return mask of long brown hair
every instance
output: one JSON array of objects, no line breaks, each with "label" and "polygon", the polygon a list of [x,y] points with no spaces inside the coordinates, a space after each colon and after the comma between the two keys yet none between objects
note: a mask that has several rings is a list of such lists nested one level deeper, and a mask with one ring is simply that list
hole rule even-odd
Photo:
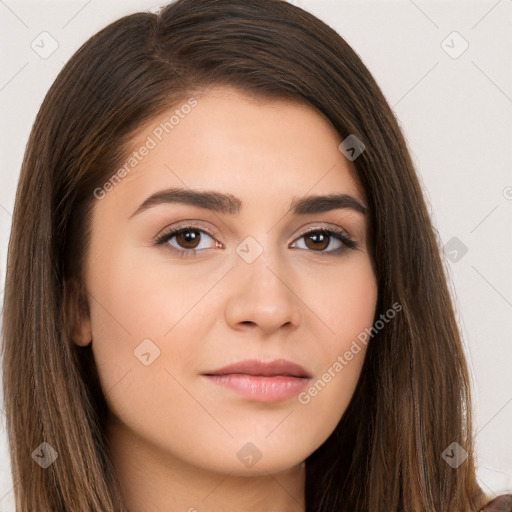
[{"label": "long brown hair", "polygon": [[[124,160],[136,129],[191,96],[199,97],[214,85],[228,85],[254,96],[271,99],[284,98],[310,104],[331,122],[342,140],[353,134],[365,144],[365,150],[354,162],[368,201],[370,251],[379,284],[376,319],[396,301],[404,309],[371,339],[356,389],[348,408],[331,436],[306,459],[306,512],[358,511],[457,512],[477,511],[486,501],[475,475],[468,373],[441,257],[438,237],[429,217],[422,190],[400,128],[378,85],[358,56],[338,33],[309,13],[282,0],[177,0],[156,13],[143,12],[123,17],[91,37],[65,65],[46,96],[35,121],[25,153],[15,203],[8,255],[2,347],[4,400],[17,511],[125,511],[105,435],[106,407],[90,347],[79,347],[71,342],[78,317],[89,314],[81,267],[88,245],[94,190],[104,184]],[[44,470],[31,456],[44,440],[58,453],[58,459]],[[441,455],[454,442],[467,452],[467,458],[455,469]]]}]

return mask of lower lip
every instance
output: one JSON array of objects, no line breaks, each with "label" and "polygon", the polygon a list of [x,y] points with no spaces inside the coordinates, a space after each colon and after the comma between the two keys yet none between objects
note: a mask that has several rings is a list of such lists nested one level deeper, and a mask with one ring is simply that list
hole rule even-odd
[{"label": "lower lip", "polygon": [[305,388],[310,379],[306,378],[285,376],[255,376],[244,374],[227,374],[225,375],[205,375],[209,380],[219,385],[224,386],[233,390],[248,400],[269,403],[273,403],[286,400],[295,396]]}]

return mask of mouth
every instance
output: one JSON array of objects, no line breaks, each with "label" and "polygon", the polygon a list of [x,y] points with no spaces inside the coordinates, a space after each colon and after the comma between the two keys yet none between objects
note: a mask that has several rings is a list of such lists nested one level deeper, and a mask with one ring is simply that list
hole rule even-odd
[{"label": "mouth", "polygon": [[246,400],[269,403],[280,402],[291,398],[301,392],[313,377],[306,369],[295,363],[282,359],[267,362],[256,360],[247,360],[232,364],[216,370],[202,374],[211,382],[222,387],[229,389]]},{"label": "mouth", "polygon": [[307,370],[297,363],[283,359],[279,359],[267,362],[253,359],[254,360],[246,360],[235,363],[204,374],[205,375],[223,375],[240,374],[264,377],[274,377],[278,376],[302,378],[311,378],[312,376]]}]

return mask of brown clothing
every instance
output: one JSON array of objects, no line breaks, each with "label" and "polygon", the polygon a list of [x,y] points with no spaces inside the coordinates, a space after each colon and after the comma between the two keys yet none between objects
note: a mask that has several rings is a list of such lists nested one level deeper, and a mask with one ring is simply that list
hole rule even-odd
[{"label": "brown clothing", "polygon": [[512,494],[502,494],[494,498],[483,507],[479,512],[512,512]]}]

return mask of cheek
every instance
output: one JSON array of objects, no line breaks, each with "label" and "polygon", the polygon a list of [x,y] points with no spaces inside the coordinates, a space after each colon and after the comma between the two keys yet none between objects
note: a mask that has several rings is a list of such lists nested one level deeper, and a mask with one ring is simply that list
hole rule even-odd
[{"label": "cheek", "polygon": [[319,325],[323,326],[324,335],[317,337],[316,360],[320,363],[317,367],[315,377],[311,384],[299,398],[299,403],[311,410],[311,414],[322,416],[326,423],[321,427],[327,431],[334,428],[345,410],[353,394],[363,365],[367,347],[370,338],[367,333],[373,325],[378,292],[376,280],[370,261],[366,260],[353,265],[349,269],[340,267],[339,271],[328,280],[324,279],[322,284],[309,292],[309,302],[314,305],[314,311],[320,320]]},{"label": "cheek", "polygon": [[329,315],[332,320],[332,328],[336,335],[341,335],[344,342],[349,338],[353,339],[362,332],[366,328],[371,326],[374,318],[377,300],[377,287],[376,280],[371,267],[368,263],[354,268],[352,272],[342,278],[337,286],[331,289],[331,295],[333,299],[330,305]]},{"label": "cheek", "polygon": [[179,278],[179,268],[174,276],[167,271],[164,284],[161,270],[126,260],[120,255],[113,258],[117,265],[104,266],[90,290],[97,300],[91,300],[91,315],[93,334],[92,347],[102,389],[110,412],[133,430],[148,438],[160,433],[164,439],[173,430],[168,426],[183,423],[190,424],[192,420],[186,416],[182,419],[183,411],[188,411],[191,418],[201,416],[201,411],[180,384],[184,382],[182,369],[191,367],[199,356],[197,347],[202,338],[198,333],[190,332],[193,307],[204,292],[200,282],[193,280],[194,286],[185,288]]},{"label": "cheek", "polygon": [[322,340],[322,348],[325,356],[331,356],[345,349],[364,329],[371,326],[374,318],[378,292],[376,280],[370,261],[366,258],[355,258],[348,263],[337,268],[324,269],[315,276],[307,276],[301,279],[297,294],[306,304],[318,319],[319,333],[318,338]]},{"label": "cheek", "polygon": [[[192,367],[200,357],[201,341],[205,338],[208,327],[207,318],[201,313],[204,322],[197,322],[198,306],[216,282],[220,280],[225,270],[204,268],[199,270],[172,264],[164,260],[156,264],[151,264],[127,250],[119,250],[111,252],[104,262],[96,266],[89,282],[91,315],[94,355],[104,390],[108,391],[130,372],[129,380],[133,380],[140,370],[151,368],[155,371],[145,373],[142,377],[141,386],[152,385],[152,375],[167,368],[172,372],[181,373],[182,368]],[[152,364],[146,368],[144,362]]]}]

